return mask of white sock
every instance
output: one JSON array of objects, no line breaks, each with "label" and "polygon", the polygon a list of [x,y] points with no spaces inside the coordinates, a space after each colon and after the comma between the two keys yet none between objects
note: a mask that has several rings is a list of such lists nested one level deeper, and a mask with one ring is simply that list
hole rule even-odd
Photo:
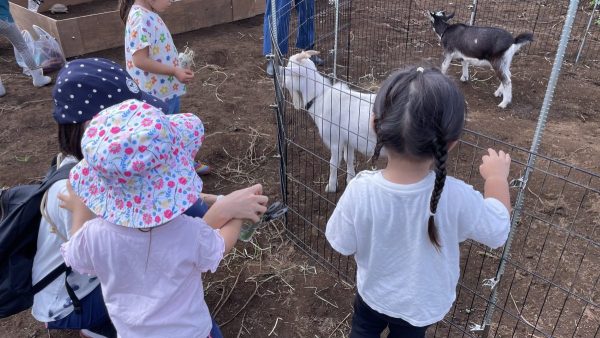
[{"label": "white sock", "polygon": [[50,77],[46,76],[43,75],[43,70],[44,69],[40,68],[39,69],[31,70],[31,74],[33,79],[33,83],[35,87],[40,87],[44,86],[48,84],[52,81]]}]

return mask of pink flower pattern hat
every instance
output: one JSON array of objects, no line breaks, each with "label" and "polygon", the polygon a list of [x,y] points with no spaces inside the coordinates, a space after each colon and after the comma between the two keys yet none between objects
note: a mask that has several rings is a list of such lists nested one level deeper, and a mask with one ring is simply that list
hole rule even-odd
[{"label": "pink flower pattern hat", "polygon": [[150,228],[164,224],[181,214],[195,203],[200,196],[202,188],[202,181],[195,172],[193,159],[204,139],[204,127],[199,118],[192,114],[165,115],[158,109],[146,103],[136,100],[128,100],[101,111],[92,119],[82,139],[83,160],[71,170],[70,181],[75,191],[96,215],[114,224],[134,228]]}]

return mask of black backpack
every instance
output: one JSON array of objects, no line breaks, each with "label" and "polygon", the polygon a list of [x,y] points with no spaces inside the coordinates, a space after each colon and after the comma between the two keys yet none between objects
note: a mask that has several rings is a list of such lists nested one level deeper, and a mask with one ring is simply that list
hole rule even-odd
[{"label": "black backpack", "polygon": [[[76,164],[66,164],[57,169],[56,158],[44,179],[40,182],[33,184],[17,186],[0,191],[0,318],[7,317],[32,307],[34,295],[64,273],[70,274],[70,269],[63,263],[52,271],[35,285],[32,285],[32,269],[34,257],[37,249],[37,238],[42,215],[40,209],[41,202],[46,191],[57,181],[68,178],[70,169]],[[65,276],[65,286],[77,312],[81,309],[79,300],[67,282]]]}]

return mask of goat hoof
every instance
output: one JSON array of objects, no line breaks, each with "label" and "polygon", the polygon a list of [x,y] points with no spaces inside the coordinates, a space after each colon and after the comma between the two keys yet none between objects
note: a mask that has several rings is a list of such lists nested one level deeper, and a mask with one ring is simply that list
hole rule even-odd
[{"label": "goat hoof", "polygon": [[501,97],[502,96],[502,92],[498,92],[498,91],[494,93],[494,96],[497,97]]},{"label": "goat hoof", "polygon": [[508,105],[508,103],[503,102],[499,104],[498,107],[503,108],[501,109],[505,109]]},{"label": "goat hoof", "polygon": [[468,82],[469,79],[468,76],[461,76],[460,81],[463,82]]},{"label": "goat hoof", "polygon": [[326,188],[325,189],[326,192],[331,193],[335,193],[337,191],[337,187],[338,186],[334,185],[327,184]]}]

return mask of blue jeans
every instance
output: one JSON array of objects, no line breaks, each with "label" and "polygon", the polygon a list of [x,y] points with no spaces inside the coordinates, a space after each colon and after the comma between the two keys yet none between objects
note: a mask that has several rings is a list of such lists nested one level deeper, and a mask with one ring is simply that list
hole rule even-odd
[{"label": "blue jeans", "polygon": [[168,111],[164,113],[167,115],[170,115],[179,113],[180,109],[180,100],[179,96],[178,96],[171,99],[166,100],[165,102],[168,106]]},{"label": "blue jeans", "polygon": [[215,321],[213,317],[212,319],[212,328],[208,338],[223,338],[223,336],[217,323]]},{"label": "blue jeans", "polygon": [[193,205],[184,212],[185,215],[192,217],[198,217],[202,218],[208,210],[208,206],[200,197]]},{"label": "blue jeans", "polygon": [[271,1],[275,1],[277,13],[276,12],[278,45],[282,54],[287,54],[288,48],[289,24],[293,2],[295,2],[295,8],[298,18],[298,31],[296,41],[296,47],[302,49],[310,49],[314,47],[315,34],[314,19],[314,0],[266,0],[266,8],[264,18],[263,32],[264,36],[263,45],[263,56],[271,53],[270,21],[271,19]]},{"label": "blue jeans", "polygon": [[377,312],[368,306],[363,300],[357,292],[354,304],[354,312],[352,320],[352,324],[350,338],[379,338],[382,332],[388,327],[390,331],[388,338],[423,338],[428,327],[419,327],[413,326],[407,322],[399,318],[394,318]]},{"label": "blue jeans", "polygon": [[49,329],[88,329],[96,333],[98,333],[108,337],[116,337],[116,331],[111,321],[105,305],[103,299],[100,286],[98,286],[89,294],[81,300],[81,312],[77,313],[74,311],[64,318],[56,321],[48,322],[46,327]]}]

